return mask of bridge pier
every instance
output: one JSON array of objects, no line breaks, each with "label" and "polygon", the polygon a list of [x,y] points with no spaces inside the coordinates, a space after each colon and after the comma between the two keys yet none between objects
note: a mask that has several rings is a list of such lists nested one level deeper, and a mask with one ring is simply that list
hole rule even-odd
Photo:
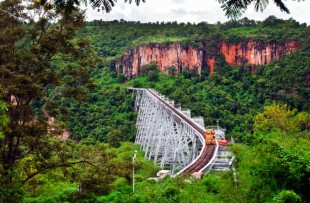
[{"label": "bridge pier", "polygon": [[[198,157],[204,146],[204,139],[202,135],[181,117],[179,114],[181,114],[187,118],[190,118],[190,112],[183,113],[180,108],[175,108],[173,101],[164,99],[165,97],[147,89],[131,88],[136,91],[135,111],[138,111],[138,116],[136,124],[137,130],[137,134],[135,140],[135,144],[140,144],[141,148],[145,153],[145,158],[149,160],[153,159],[154,163],[159,165],[161,169],[167,169],[171,170],[171,174],[180,171]],[[204,124],[200,117],[199,123],[197,122],[200,126]],[[162,102],[163,99],[166,103]]]}]

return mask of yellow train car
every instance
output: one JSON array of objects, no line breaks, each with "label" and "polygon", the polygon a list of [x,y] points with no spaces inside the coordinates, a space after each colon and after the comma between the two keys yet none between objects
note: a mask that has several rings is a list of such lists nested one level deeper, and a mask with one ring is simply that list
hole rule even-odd
[{"label": "yellow train car", "polygon": [[216,144],[215,135],[215,130],[213,129],[207,129],[206,132],[205,136],[206,144],[209,145],[214,145]]}]

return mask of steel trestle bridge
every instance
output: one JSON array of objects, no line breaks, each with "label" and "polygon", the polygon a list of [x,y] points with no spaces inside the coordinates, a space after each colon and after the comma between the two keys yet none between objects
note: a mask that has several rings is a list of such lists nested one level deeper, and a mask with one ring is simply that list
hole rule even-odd
[{"label": "steel trestle bridge", "polygon": [[136,88],[127,88],[131,91],[136,91],[135,110],[139,112],[136,124],[137,130],[135,141],[145,153],[145,158],[151,160],[162,169],[169,169],[173,177],[184,173],[203,172],[208,173],[213,166],[218,166],[219,170],[223,169],[226,170],[231,164],[232,160],[227,159],[218,159],[221,155],[221,148],[218,143],[217,139],[225,139],[225,130],[217,126],[206,127],[215,129],[216,145],[206,145],[204,137],[206,129],[205,129],[203,117],[192,118],[191,113],[189,109],[182,109],[180,105],[174,103],[174,101],[169,99],[152,89]]}]

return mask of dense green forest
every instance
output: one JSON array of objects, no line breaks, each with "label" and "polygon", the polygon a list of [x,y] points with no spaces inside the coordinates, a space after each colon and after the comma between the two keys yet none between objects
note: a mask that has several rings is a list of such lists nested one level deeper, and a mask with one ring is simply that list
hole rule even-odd
[{"label": "dense green forest", "polygon": [[[310,28],[291,19],[285,21],[272,16],[261,22],[245,18],[240,20],[214,24],[204,22],[197,24],[170,22],[145,23],[120,21],[105,22],[101,21],[83,22],[83,16],[78,12],[56,14],[49,10],[47,18],[36,21],[24,21],[14,18],[16,5],[8,0],[0,3],[0,38],[8,46],[0,46],[1,84],[0,117],[0,202],[309,202],[310,162],[310,99]],[[145,160],[142,152],[133,142],[135,135],[135,121],[137,114],[133,109],[135,96],[127,91],[127,87],[138,87],[153,88],[191,110],[194,115],[204,116],[205,125],[213,125],[219,118],[221,126],[227,129],[227,137],[233,136],[237,143],[229,148],[238,157],[234,165],[237,175],[235,180],[232,172],[212,172],[199,181],[188,177],[167,178],[159,183],[145,180],[155,175],[159,169],[150,162]],[[197,72],[184,69],[182,73],[167,75],[158,71],[156,63],[152,63],[143,67],[140,75],[128,81],[125,76],[113,70],[113,61],[122,56],[124,52],[138,45],[157,43],[167,44],[177,41],[186,45],[201,46],[206,40],[214,44],[221,39],[231,42],[247,41],[253,39],[264,42],[283,42],[294,40],[302,44],[302,49],[277,61],[257,68],[254,73],[249,67],[233,67],[225,62],[223,56],[218,58],[215,65],[215,72],[210,74],[204,66],[201,76]],[[70,139],[64,140],[54,137],[65,128],[70,132]],[[136,191],[132,192],[132,170],[134,166],[136,171]],[[57,118],[52,128],[48,126],[48,117]],[[131,164],[134,150],[138,150],[136,164]],[[58,23],[48,23],[55,15],[60,19]],[[37,10],[43,9],[35,3],[30,9]],[[12,11],[14,15],[6,15]]]},{"label": "dense green forest", "polygon": [[[92,76],[96,79],[98,86],[96,90],[91,92],[87,102],[83,103],[75,103],[71,107],[72,119],[69,123],[69,129],[77,139],[91,137],[101,140],[105,140],[105,135],[111,130],[117,128],[124,132],[124,140],[132,140],[134,136],[134,128],[127,126],[132,126],[134,115],[132,111],[133,105],[130,95],[126,94],[125,86],[144,87],[152,87],[187,108],[191,109],[196,116],[200,115],[204,117],[206,125],[215,124],[216,119],[220,119],[223,127],[227,128],[229,134],[238,136],[240,132],[248,132],[252,131],[253,115],[262,110],[264,106],[274,100],[287,103],[292,107],[302,111],[310,111],[307,84],[309,72],[308,51],[310,29],[304,24],[300,25],[292,19],[285,21],[271,16],[261,23],[245,18],[238,21],[232,21],[222,24],[215,24],[201,23],[197,25],[173,22],[169,23],[154,23],[142,24],[138,22],[114,21],[110,22],[96,21],[90,22],[78,34],[88,38],[99,56],[103,57],[103,64],[93,71]],[[208,75],[206,66],[201,76],[193,71],[185,71],[180,75],[169,77],[156,72],[156,63],[145,68],[144,77],[136,78],[131,81],[126,82],[124,75],[115,73],[113,69],[113,59],[119,58],[127,50],[141,44],[156,43],[169,43],[177,41],[194,46],[200,46],[206,39],[215,41],[221,39],[236,42],[253,39],[269,42],[279,42],[294,40],[304,44],[304,50],[280,61],[260,67],[254,75],[247,67],[239,68],[231,67],[222,57],[218,57],[215,65],[216,73]]]},{"label": "dense green forest", "polygon": [[231,42],[239,42],[247,40],[254,39],[264,42],[285,42],[291,40],[296,40],[300,42],[309,41],[309,29],[306,24],[300,24],[293,19],[287,20],[277,19],[273,15],[263,21],[256,21],[246,18],[236,21],[229,21],[225,23],[210,24],[206,22],[202,22],[197,24],[170,22],[143,23],[135,22],[128,22],[123,20],[107,22],[96,20],[88,23],[79,33],[79,35],[88,38],[91,42],[98,55],[104,57],[104,60],[110,62],[111,60],[122,56],[124,52],[141,44],[163,43],[163,44],[177,41],[188,45],[197,46],[201,46],[201,43],[207,41],[215,42],[222,39]]},{"label": "dense green forest", "polygon": [[[168,179],[161,183],[152,183],[144,180],[154,174],[157,170],[148,165],[148,171],[137,170],[144,175],[139,176],[135,195],[131,192],[130,178],[118,177],[108,189],[99,191],[91,190],[99,196],[88,196],[90,201],[109,202],[203,202],[207,201],[214,202],[290,202],[307,201],[309,197],[306,192],[309,187],[309,129],[310,125],[309,80],[310,69],[308,27],[299,24],[293,20],[284,21],[271,17],[262,22],[257,22],[246,19],[214,25],[203,23],[197,25],[170,23],[141,24],[136,22],[127,22],[121,21],[105,22],[95,21],[90,23],[78,33],[90,40],[92,46],[103,59],[102,64],[92,71],[92,77],[96,80],[97,88],[91,91],[85,101],[69,100],[58,100],[68,108],[70,115],[67,121],[67,127],[72,134],[72,139],[81,140],[79,144],[96,145],[97,141],[106,142],[113,146],[119,146],[120,141],[133,141],[135,134],[134,126],[136,115],[133,111],[134,96],[127,92],[126,87],[152,87],[187,108],[191,108],[193,114],[203,116],[207,125],[214,124],[218,118],[221,125],[227,129],[227,137],[233,136],[240,144],[230,147],[237,156],[236,168],[238,172],[238,179],[235,183],[231,172],[221,173],[215,172],[208,175],[201,181],[193,181],[190,185],[181,179]],[[215,37],[233,42],[253,38],[268,42],[294,40],[304,43],[303,49],[272,63],[258,68],[254,74],[248,67],[232,67],[223,60],[217,60],[218,71],[210,74],[205,70],[200,77],[197,72],[184,70],[182,74],[168,76],[158,71],[155,63],[145,66],[141,75],[129,81],[121,74],[116,74],[112,68],[113,59],[121,56],[123,52],[137,45],[147,43],[168,43],[176,41],[198,46],[204,40],[216,39]],[[127,161],[132,156],[133,150],[127,152]],[[75,197],[69,195],[68,200]]]}]

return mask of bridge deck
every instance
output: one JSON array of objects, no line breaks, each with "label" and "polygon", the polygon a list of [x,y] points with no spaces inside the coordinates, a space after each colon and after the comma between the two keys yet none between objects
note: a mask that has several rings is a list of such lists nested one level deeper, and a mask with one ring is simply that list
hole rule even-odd
[{"label": "bridge deck", "polygon": [[[205,145],[205,146],[201,155],[197,160],[186,168],[181,174],[184,174],[197,172],[202,170],[211,160],[214,155],[216,149],[216,145]],[[167,107],[176,114],[189,124],[195,129],[204,137],[205,133],[205,130],[201,128],[198,124],[194,122],[189,118],[181,113],[166,101],[158,96],[158,95],[149,90],[146,90],[159,100]]]}]

